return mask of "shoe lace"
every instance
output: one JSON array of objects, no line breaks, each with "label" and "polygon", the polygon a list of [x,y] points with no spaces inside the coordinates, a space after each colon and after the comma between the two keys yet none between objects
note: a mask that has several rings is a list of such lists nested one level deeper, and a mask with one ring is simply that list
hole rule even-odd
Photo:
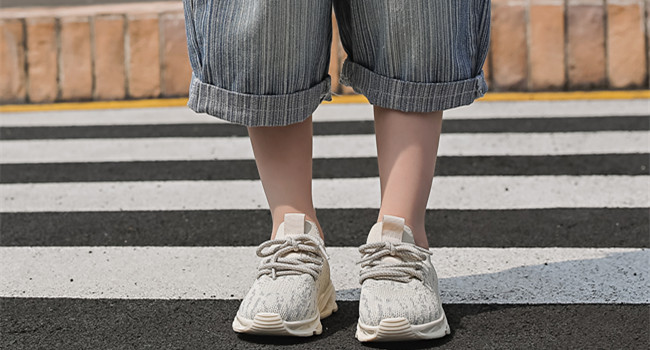
[{"label": "shoe lace", "polygon": [[[427,256],[432,254],[429,250],[410,244],[387,242],[376,242],[374,243],[368,243],[360,246],[359,250],[363,255],[362,259],[356,263],[361,264],[360,283],[363,283],[366,279],[389,280],[408,283],[413,277],[422,281],[424,278],[424,274],[422,270],[422,262],[426,260]],[[398,263],[381,262],[381,258],[388,256],[396,257],[402,261]]]},{"label": "shoe lace", "polygon": [[[264,258],[258,268],[257,278],[270,274],[274,280],[278,276],[308,273],[316,280],[322,269],[324,259],[329,259],[324,247],[318,242],[316,238],[307,234],[290,235],[286,238],[269,240],[263,243],[257,248],[256,253],[258,256]],[[292,252],[306,252],[311,254],[302,254],[296,257],[290,257],[284,256]]]}]

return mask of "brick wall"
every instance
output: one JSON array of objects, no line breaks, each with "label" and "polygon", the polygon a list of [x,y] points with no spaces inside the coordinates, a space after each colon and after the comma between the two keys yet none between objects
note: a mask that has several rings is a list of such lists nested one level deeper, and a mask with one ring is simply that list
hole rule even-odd
[{"label": "brick wall", "polygon": [[[38,103],[66,101],[132,99],[186,96],[191,72],[188,62],[182,4],[178,2],[102,5],[73,7],[14,9],[3,9],[0,15],[0,100],[4,103]],[[492,25],[490,53],[485,68],[491,91],[543,91],[609,89],[648,89],[648,56],[650,41],[648,36],[650,0],[492,0]],[[350,88],[338,84],[338,72],[345,56],[334,25],[330,71],[333,91],[339,93],[354,93]]]}]

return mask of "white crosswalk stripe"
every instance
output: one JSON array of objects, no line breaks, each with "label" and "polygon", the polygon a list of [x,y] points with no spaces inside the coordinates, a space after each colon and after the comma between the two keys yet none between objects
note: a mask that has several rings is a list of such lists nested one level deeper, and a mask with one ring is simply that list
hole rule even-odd
[{"label": "white crosswalk stripe", "polygon": [[[11,127],[104,125],[176,124],[181,123],[207,123],[226,124],[223,120],[204,114],[198,114],[184,107],[147,108],[65,111],[3,113],[0,117],[0,127]],[[566,101],[530,101],[514,103],[510,102],[475,102],[470,105],[444,111],[444,119],[520,118],[527,117],[543,118],[628,115],[633,116],[647,116],[650,109],[650,101],[642,99],[636,100],[618,100],[602,101],[598,100]],[[313,122],[322,122],[358,120],[373,120],[372,106],[367,104],[322,104],[313,114]]]},{"label": "white crosswalk stripe", "polygon": [[[0,248],[0,297],[42,297],[179,299],[243,299],[256,274],[255,247],[20,247]],[[445,303],[497,303],[501,304],[538,303],[603,303],[610,302],[640,304],[650,302],[647,292],[650,282],[644,272],[650,251],[636,248],[433,248],[433,262],[438,270]],[[355,263],[360,256],[356,248],[329,247],[332,278],[341,300],[358,300],[358,267]],[[233,266],[238,268],[233,274]]]},{"label": "white crosswalk stripe", "polygon": [[[117,161],[209,160],[216,159],[254,159],[250,142],[247,137],[162,138],[138,139],[85,139],[63,140],[16,140],[0,141],[0,159],[3,164],[20,163],[102,162]],[[546,133],[529,133],[447,134],[441,136],[438,156],[488,156],[511,155],[559,155],[582,154],[622,154],[647,152],[650,139],[650,131],[602,131],[596,132]],[[346,135],[342,136],[313,136],[313,158],[354,157],[369,157],[376,156],[376,147],[374,135]]]},{"label": "white crosswalk stripe", "polygon": [[[88,211],[171,210],[252,209],[268,208],[260,180],[218,180],[214,181],[157,181],[58,183],[12,184],[0,184],[1,201],[0,212]],[[508,209],[570,207],[624,207],[629,208],[650,207],[650,196],[647,191],[639,191],[648,188],[650,176],[595,176],[451,176],[434,178],[427,209]],[[379,178],[367,178],[339,179],[313,179],[314,205],[319,208],[377,208],[380,201]]]}]

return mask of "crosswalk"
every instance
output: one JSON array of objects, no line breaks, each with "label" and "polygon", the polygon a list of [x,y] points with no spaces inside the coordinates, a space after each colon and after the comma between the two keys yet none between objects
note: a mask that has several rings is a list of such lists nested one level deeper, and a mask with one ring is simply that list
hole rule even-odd
[{"label": "crosswalk", "polygon": [[[114,110],[7,113],[0,116],[0,258],[1,348],[253,348],[279,346],[294,348],[362,348],[353,337],[358,305],[357,250],[376,218],[380,196],[371,106],[360,104],[321,105],[314,114],[314,203],[325,234],[340,311],[324,321],[324,335],[310,340],[236,336],[229,326],[233,315],[255,276],[255,246],[268,237],[271,221],[246,129],[182,107]],[[573,348],[642,348],[647,346],[648,314],[650,302],[650,170],[650,100],[607,101],[480,102],[445,112],[436,173],[427,206],[426,226],[453,335],[449,338],[415,344],[420,348]]]}]

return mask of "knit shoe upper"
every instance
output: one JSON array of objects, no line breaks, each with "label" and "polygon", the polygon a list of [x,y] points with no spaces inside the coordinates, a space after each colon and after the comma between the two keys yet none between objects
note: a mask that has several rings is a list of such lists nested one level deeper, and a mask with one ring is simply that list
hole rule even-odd
[{"label": "knit shoe upper", "polygon": [[266,241],[258,246],[257,255],[262,258],[258,268],[257,278],[241,303],[238,312],[238,316],[248,319],[253,319],[257,313],[270,313],[279,314],[283,321],[299,321],[313,318],[319,314],[318,298],[331,283],[328,259],[323,242],[315,223],[304,219],[304,213],[286,213],[284,222],[279,225],[275,239]]},{"label": "knit shoe upper", "polygon": [[382,220],[373,225],[369,233],[366,244],[360,246],[359,250],[362,254],[360,275],[361,291],[359,309],[359,321],[368,326],[378,326],[382,319],[403,317],[413,325],[428,323],[438,319],[443,315],[438,286],[438,279],[435,269],[431,263],[429,250],[416,246],[411,229],[404,222],[404,218],[390,215],[384,215]]}]

